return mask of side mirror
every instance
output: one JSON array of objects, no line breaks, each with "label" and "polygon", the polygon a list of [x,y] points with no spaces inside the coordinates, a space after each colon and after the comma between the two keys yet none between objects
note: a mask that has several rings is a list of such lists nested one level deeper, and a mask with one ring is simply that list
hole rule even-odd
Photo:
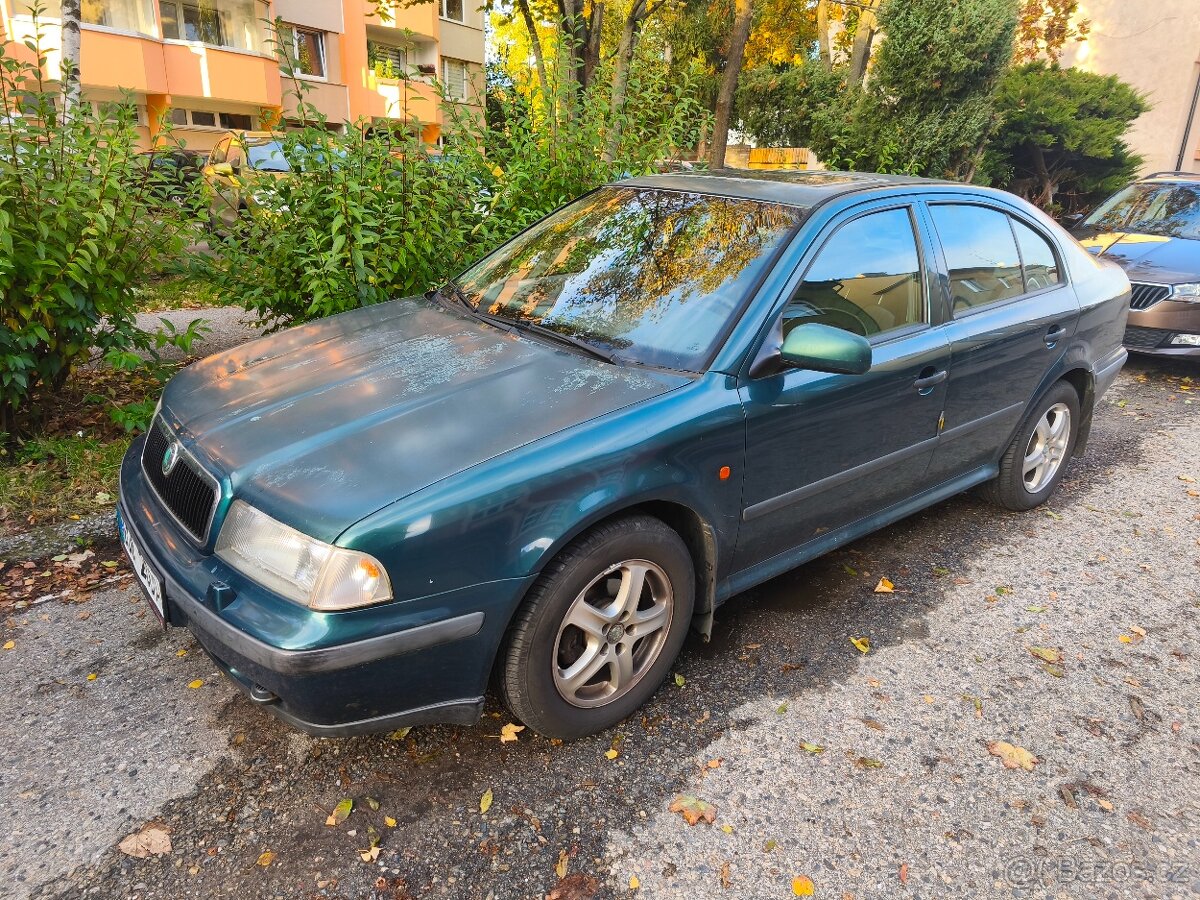
[{"label": "side mirror", "polygon": [[213,174],[225,177],[229,177],[233,176],[234,172],[233,166],[227,162],[213,164],[212,169]]},{"label": "side mirror", "polygon": [[860,375],[869,371],[872,361],[871,344],[863,337],[842,329],[817,323],[795,325],[786,337],[780,352],[780,359],[784,366],[838,374]]},{"label": "side mirror", "polygon": [[1063,216],[1061,221],[1064,226],[1069,227],[1073,227],[1081,223],[1085,216],[1082,212],[1068,214]]}]

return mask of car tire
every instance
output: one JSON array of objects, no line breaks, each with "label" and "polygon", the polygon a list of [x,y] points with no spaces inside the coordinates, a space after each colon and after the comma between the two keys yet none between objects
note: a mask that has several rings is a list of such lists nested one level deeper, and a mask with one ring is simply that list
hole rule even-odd
[{"label": "car tire", "polygon": [[543,736],[567,740],[598,732],[624,719],[645,703],[664,680],[686,637],[694,607],[695,579],[692,559],[681,537],[658,518],[635,514],[600,525],[575,540],[548,565],[525,598],[505,638],[499,657],[499,679],[502,698],[515,717]]},{"label": "car tire", "polygon": [[1022,511],[1031,509],[1046,501],[1057,489],[1075,449],[1080,419],[1080,400],[1076,388],[1061,380],[1044,393],[1032,407],[1000,460],[998,477],[985,486],[985,496],[994,503],[1011,510]]}]

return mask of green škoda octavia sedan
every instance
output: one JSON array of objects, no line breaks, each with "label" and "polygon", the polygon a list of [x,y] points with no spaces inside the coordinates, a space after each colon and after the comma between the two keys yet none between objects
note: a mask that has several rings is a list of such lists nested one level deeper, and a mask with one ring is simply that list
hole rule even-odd
[{"label": "green \u0161koda octavia sedan", "polygon": [[691,626],[706,633],[721,601],[839,545],[978,484],[1011,510],[1034,507],[1054,491],[1072,454],[1085,446],[1094,403],[1121,369],[1130,284],[1117,266],[1093,258],[1047,217],[1008,194],[960,185],[845,173],[717,174],[642,177],[601,188],[538,223],[434,293],[357,310],[272,335],[195,363],[170,381],[150,432],[134,443],[122,465],[120,524],[124,545],[155,610],[169,626],[186,627],[252,700],[310,734],[343,735],[438,721],[468,723],[478,718],[493,674],[512,713],[545,735],[572,738],[610,726],[642,705],[665,677]]}]

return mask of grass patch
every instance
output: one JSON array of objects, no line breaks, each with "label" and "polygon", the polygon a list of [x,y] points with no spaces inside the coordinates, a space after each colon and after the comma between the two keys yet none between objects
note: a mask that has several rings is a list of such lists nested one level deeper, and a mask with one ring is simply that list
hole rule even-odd
[{"label": "grass patch", "polygon": [[87,368],[73,374],[63,391],[52,397],[36,398],[44,411],[36,431],[31,435],[0,445],[0,533],[12,533],[36,526],[84,516],[115,507],[120,460],[135,434],[113,420],[112,407],[143,401],[153,405],[162,384],[149,372],[124,372],[103,368]]},{"label": "grass patch", "polygon": [[226,305],[221,296],[213,286],[207,282],[183,276],[170,275],[150,279],[145,285],[136,289],[140,309],[145,312],[154,312],[179,309],[198,309]]}]

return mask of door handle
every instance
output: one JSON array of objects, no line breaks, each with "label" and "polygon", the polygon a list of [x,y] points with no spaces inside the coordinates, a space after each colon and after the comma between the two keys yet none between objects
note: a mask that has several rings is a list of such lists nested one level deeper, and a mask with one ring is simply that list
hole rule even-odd
[{"label": "door handle", "polygon": [[1048,347],[1052,347],[1060,340],[1067,335],[1067,328],[1062,325],[1056,325],[1049,330],[1044,337],[1044,341]]},{"label": "door handle", "polygon": [[913,386],[919,391],[927,390],[946,380],[948,376],[948,370],[940,370],[928,375],[924,375],[915,380]]}]

